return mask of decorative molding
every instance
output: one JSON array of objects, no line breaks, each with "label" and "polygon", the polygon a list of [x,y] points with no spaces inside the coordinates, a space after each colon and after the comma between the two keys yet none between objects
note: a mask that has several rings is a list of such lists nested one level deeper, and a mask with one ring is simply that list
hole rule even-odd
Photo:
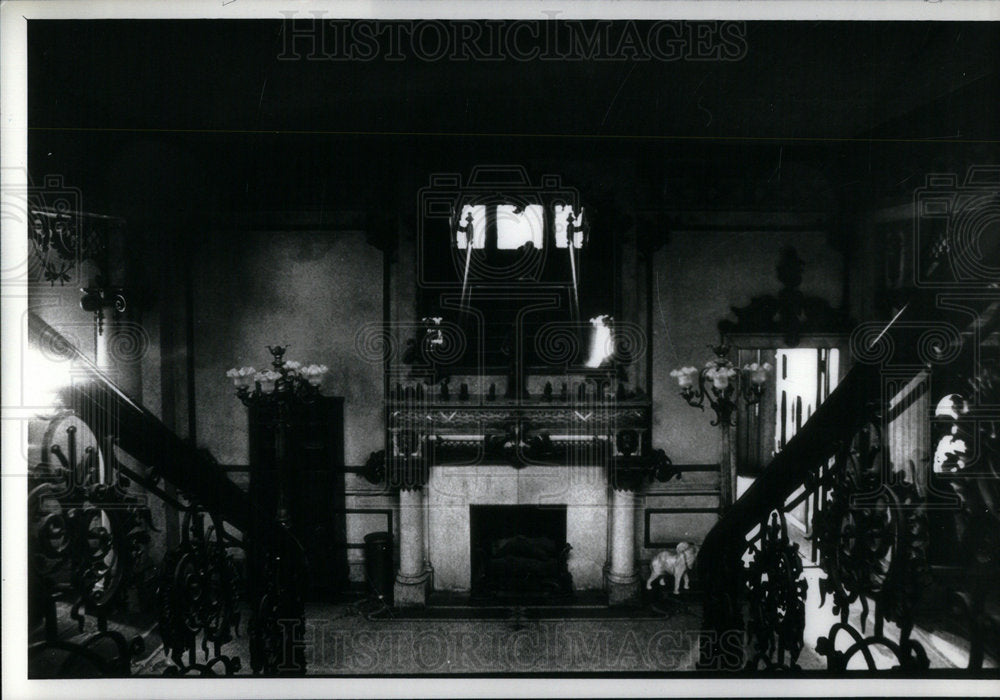
[{"label": "decorative molding", "polygon": [[[384,515],[386,518],[386,531],[392,535],[393,531],[393,509],[389,508],[341,508],[332,510],[337,513],[344,513],[345,516],[359,514],[365,514]],[[342,546],[347,549],[364,549],[365,546],[363,542],[345,542]]]},{"label": "decorative molding", "polygon": [[780,334],[789,347],[796,347],[804,334],[848,334],[854,325],[845,310],[832,307],[824,298],[806,295],[800,291],[804,263],[793,246],[786,246],[782,251],[776,270],[777,276],[783,287],[776,295],[755,296],[747,306],[730,308],[738,320],[723,319],[717,325],[722,336],[734,334]]}]

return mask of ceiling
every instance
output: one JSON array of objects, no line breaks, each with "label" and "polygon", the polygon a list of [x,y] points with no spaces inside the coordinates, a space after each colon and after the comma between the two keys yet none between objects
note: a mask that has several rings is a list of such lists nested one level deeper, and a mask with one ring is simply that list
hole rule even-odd
[{"label": "ceiling", "polygon": [[31,55],[32,119],[34,126],[85,126],[166,129],[288,129],[359,132],[597,134],[628,136],[706,136],[839,138],[861,135],[886,121],[970,83],[996,75],[1000,62],[1000,33],[996,25],[959,23],[838,23],[763,22],[747,24],[744,59],[731,61],[594,60],[576,61],[425,61],[409,57],[401,61],[281,60],[286,24],[264,21],[134,21],[30,23]]},{"label": "ceiling", "polygon": [[[979,23],[747,22],[744,58],[735,61],[579,60],[425,61],[410,55],[399,61],[280,60],[286,25],[279,21],[33,21],[29,22],[29,162],[34,176],[55,171],[81,183],[130,159],[138,161],[181,143],[217,189],[234,171],[241,191],[253,187],[247,179],[276,178],[306,168],[324,134],[351,140],[333,155],[365,171],[379,155],[360,145],[366,139],[395,140],[394,158],[423,142],[433,151],[467,152],[489,134],[504,154],[508,138],[540,139],[558,157],[559,142],[575,137],[603,140],[601,148],[630,149],[641,155],[651,141],[676,140],[687,143],[686,159],[698,160],[719,144],[746,149],[765,143],[767,169],[779,158],[773,143],[821,144],[824,159],[834,158],[840,141],[867,137],[921,139],[993,139],[997,139],[1000,54],[1000,25]],[[731,149],[715,157],[723,167],[733,160]],[[351,187],[352,170],[348,167],[338,187]],[[949,107],[954,96],[965,94],[961,109]],[[612,41],[625,27],[616,24],[611,30]]]}]

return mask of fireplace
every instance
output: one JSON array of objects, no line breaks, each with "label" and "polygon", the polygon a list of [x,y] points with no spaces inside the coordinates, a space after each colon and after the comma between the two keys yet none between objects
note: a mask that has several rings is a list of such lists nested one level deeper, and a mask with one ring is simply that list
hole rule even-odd
[{"label": "fireplace", "polygon": [[[607,592],[611,604],[633,599],[640,583],[634,568],[634,494],[618,487],[612,460],[636,455],[618,454],[623,435],[631,435],[633,444],[644,445],[650,410],[648,403],[607,397],[595,402],[593,391],[580,401],[545,399],[544,387],[530,386],[529,398],[506,400],[474,397],[419,402],[417,389],[403,390],[403,400],[391,399],[387,418],[393,457],[386,465],[392,483],[400,486],[400,564],[394,591],[397,606],[425,606],[430,590],[480,598],[553,601],[576,592]],[[506,510],[513,506],[529,506],[549,514],[527,516],[528,510]],[[474,514],[470,506],[498,507],[488,515]],[[407,403],[407,390],[415,399]],[[509,526],[510,530],[488,531]]]},{"label": "fireplace", "polygon": [[567,505],[469,505],[470,528],[471,600],[482,603],[523,603],[527,604],[564,603],[573,598],[573,582],[566,563],[571,546],[566,542],[567,522]]}]

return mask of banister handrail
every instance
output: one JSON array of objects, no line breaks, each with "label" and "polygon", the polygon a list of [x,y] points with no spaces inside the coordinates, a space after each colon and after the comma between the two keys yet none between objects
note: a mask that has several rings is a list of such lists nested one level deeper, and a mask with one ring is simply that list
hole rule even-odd
[{"label": "banister handrail", "polygon": [[870,415],[867,406],[872,397],[872,386],[878,386],[879,366],[856,363],[824,402],[740,498],[730,506],[704,539],[697,560],[698,577],[703,593],[703,622],[700,665],[705,668],[742,667],[744,660],[734,653],[734,648],[742,649],[744,624],[742,605],[743,556],[751,546],[745,535],[759,525],[763,536],[768,516],[775,511],[783,513],[788,497],[808,480],[840,448],[843,437],[861,428]]},{"label": "banister handrail", "polygon": [[[854,364],[840,383],[737,501],[730,506],[704,539],[698,559],[699,578],[706,593],[706,601],[730,598],[724,589],[738,579],[732,569],[749,545],[744,536],[754,527],[762,525],[772,511],[784,511],[789,496],[811,478],[822,464],[835,454],[844,436],[852,435],[870,419],[868,405],[873,398],[881,398],[880,364],[860,362]],[[741,624],[742,616],[736,608],[737,601],[731,600],[732,605],[717,610],[706,605],[705,622],[716,630],[730,630]],[[871,349],[912,310],[906,303],[868,344]],[[899,360],[912,359],[913,349],[902,349]]]},{"label": "banister handrail", "polygon": [[86,411],[79,411],[78,417],[89,426],[102,445],[110,435],[120,448],[146,466],[154,468],[158,476],[241,530],[246,530],[255,520],[254,510],[249,498],[217,465],[176,434],[151,412],[129,396],[106,374],[37,314],[29,311],[29,342],[36,345],[58,343],[59,353],[73,363],[73,382],[57,391],[64,406],[70,408],[92,405],[102,405],[104,415],[114,415],[114,425],[93,420],[95,416]]},{"label": "banister handrail", "polygon": [[789,495],[799,488],[822,461],[834,455],[840,436],[851,434],[866,422],[865,406],[871,400],[873,383],[879,376],[879,366],[867,364],[856,364],[803,426],[774,458],[742,496],[726,511],[724,516],[707,535],[703,543],[699,560],[703,566],[721,549],[721,544],[732,534],[744,535],[772,510],[783,508]]},{"label": "banister handrail", "polygon": [[[910,422],[893,432],[897,420],[921,421],[918,431],[942,434],[931,415],[936,399],[997,386],[997,371],[982,362],[980,341],[1000,323],[994,298],[983,295],[975,315],[939,304],[932,290],[916,290],[889,323],[858,326],[851,340],[855,363],[838,386],[706,535],[696,564],[704,597],[700,667],[795,671],[805,641],[806,589],[817,585],[820,604],[829,599],[838,620],[825,635],[812,639],[829,670],[840,671],[861,660],[873,671],[895,662],[897,669],[919,671],[930,667],[929,655],[912,633],[922,613],[924,591],[932,589],[929,552],[932,528],[941,525],[929,514],[950,492],[935,492],[929,484],[937,466],[893,463],[907,458],[899,453],[899,436],[911,428]],[[984,635],[977,619],[984,612],[986,597],[976,586],[993,573],[979,571],[966,603],[957,606],[969,620],[969,669],[982,667]],[[803,523],[822,576],[806,580],[798,543],[789,534],[785,515],[805,507]],[[922,374],[922,397],[936,385],[939,395],[925,397],[917,407],[892,411],[892,398]],[[967,561],[997,560],[991,534],[973,542],[955,540]],[[955,410],[951,433],[974,439],[974,400]],[[996,502],[996,469],[992,484],[978,481],[979,502]],[[883,659],[877,663],[870,649],[880,647]],[[883,624],[887,619],[896,625],[891,635]],[[969,593],[959,588],[953,599]],[[996,528],[994,519],[982,529]]]},{"label": "banister handrail", "polygon": [[[704,596],[701,667],[796,669],[805,627],[805,592],[808,584],[802,576],[801,554],[789,535],[784,514],[812,496],[812,516],[808,515],[809,538],[827,576],[818,583],[823,600],[830,594],[841,620],[815,646],[832,668],[840,668],[859,648],[867,654],[867,645],[882,645],[891,650],[901,667],[926,668],[927,657],[920,645],[909,639],[917,596],[905,591],[908,581],[919,580],[925,567],[926,519],[916,487],[889,463],[884,440],[888,417],[886,390],[904,375],[924,373],[929,365],[920,348],[906,343],[892,351],[892,362],[885,364],[880,352],[870,352],[871,358],[858,358],[843,380],[704,538],[697,565]],[[871,637],[860,636],[851,651],[840,655],[833,640],[844,630],[856,634],[848,622],[851,601],[858,600],[863,630],[870,596],[875,604],[875,631]],[[907,304],[867,345],[872,351],[890,330],[912,328],[914,324],[899,320],[911,307]],[[882,619],[896,620],[901,631],[897,642],[882,635]],[[732,653],[738,647],[747,657]],[[875,582],[889,580],[885,588]],[[896,347],[891,338],[885,347]]]},{"label": "banister handrail", "polygon": [[[72,364],[71,380],[54,391],[59,403],[52,408],[67,409],[92,432],[102,451],[116,478],[88,485],[86,498],[99,501],[88,513],[112,506],[112,517],[148,517],[148,509],[127,492],[128,481],[184,511],[183,541],[164,555],[156,594],[160,605],[159,627],[165,650],[169,649],[174,673],[213,673],[218,666],[228,675],[240,670],[240,659],[224,654],[221,647],[232,639],[230,629],[239,622],[234,606],[243,596],[227,548],[234,545],[246,551],[248,565],[245,591],[251,610],[249,629],[251,670],[272,675],[300,675],[305,672],[303,575],[307,566],[304,548],[286,524],[267,514],[210,458],[183,439],[126,392],[41,317],[29,311],[27,336],[33,352],[51,353]],[[49,581],[29,586],[47,597],[46,640],[35,645],[35,652],[62,647],[84,654],[86,647],[59,639],[55,627],[56,612]],[[136,647],[117,634],[118,655],[112,663],[99,666],[102,673],[128,676]],[[76,468],[75,426],[69,426],[68,460],[55,445],[51,451],[62,462]],[[118,548],[130,551],[132,544],[126,540],[132,525],[124,522],[111,529]],[[150,470],[146,475],[120,464],[114,451],[117,447]],[[191,594],[191,586],[221,587],[217,596]],[[183,494],[183,504],[158,486],[161,479]],[[197,664],[195,637],[201,635],[206,662]],[[244,540],[237,541],[224,525],[230,525],[244,534]],[[90,519],[77,518],[72,522],[89,529]],[[98,626],[106,625],[106,612],[98,610]],[[214,645],[214,657],[208,658],[207,643]],[[195,585],[189,581],[190,576],[206,579]],[[201,624],[191,629],[193,618]]]}]

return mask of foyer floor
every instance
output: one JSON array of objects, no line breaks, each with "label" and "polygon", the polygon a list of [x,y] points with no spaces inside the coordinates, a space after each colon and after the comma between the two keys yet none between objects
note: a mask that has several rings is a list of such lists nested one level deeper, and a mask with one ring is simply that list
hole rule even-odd
[{"label": "foyer floor", "polygon": [[[306,610],[305,650],[308,676],[392,676],[476,674],[512,675],[516,674],[551,675],[591,673],[650,674],[696,672],[701,606],[699,595],[689,592],[678,598],[623,608],[609,608],[597,598],[592,601],[582,595],[573,606],[493,607],[469,604],[464,597],[433,594],[430,607],[392,611],[361,598],[341,603],[310,604]],[[808,583],[805,645],[797,661],[803,670],[826,670],[826,661],[814,651],[819,637],[827,634],[835,620],[829,600],[821,609],[818,590],[819,568],[805,567]],[[963,668],[968,650],[962,640],[941,631],[930,633],[917,627],[913,636],[927,651],[932,669]],[[138,676],[161,676],[170,664],[159,648],[133,669]],[[225,646],[225,653],[241,658],[240,675],[250,674],[248,642],[244,623],[239,637]],[[879,669],[889,670],[898,663],[891,653],[877,646],[870,649]],[[859,654],[849,668],[860,671],[866,669]],[[889,621],[885,629],[891,639],[899,633]],[[859,612],[852,613],[851,623],[861,629]],[[996,668],[996,661],[989,658],[985,667]],[[199,650],[198,663],[206,661]]]},{"label": "foyer floor", "polygon": [[[421,610],[408,610],[389,613],[367,603],[319,604],[306,607],[306,659],[309,676],[497,674],[634,673],[694,672],[697,658],[700,605],[693,599],[680,601],[665,608],[647,606],[617,610],[601,606],[490,608],[443,604]],[[227,653],[241,656],[243,674],[249,673],[249,652],[245,635],[226,645]],[[136,673],[153,676],[162,674],[168,664],[162,653],[153,655]]]}]

